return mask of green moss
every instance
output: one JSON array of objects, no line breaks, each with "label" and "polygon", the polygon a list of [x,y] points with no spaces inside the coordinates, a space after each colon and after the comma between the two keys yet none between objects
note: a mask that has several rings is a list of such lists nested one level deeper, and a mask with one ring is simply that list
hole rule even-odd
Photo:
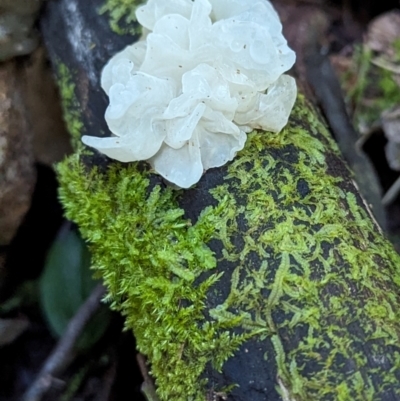
[{"label": "green moss", "polygon": [[109,17],[110,28],[116,33],[121,35],[124,34],[128,34],[133,35],[141,33],[141,26],[137,22],[135,13],[137,8],[140,4],[144,3],[144,0],[106,0],[102,7],[99,9],[99,13],[103,14],[107,13]]},{"label": "green moss", "polygon": [[394,59],[393,61],[397,63],[400,63],[400,38],[399,38],[395,40],[394,40],[393,44],[394,54]]},{"label": "green moss", "polygon": [[[275,364],[281,385],[296,400],[353,401],[380,400],[388,386],[398,382],[400,331],[400,287],[399,257],[378,231],[365,211],[345,169],[337,175],[330,164],[339,154],[327,131],[300,96],[288,126],[279,135],[259,132],[250,133],[245,148],[225,169],[224,181],[208,191],[215,206],[207,206],[191,224],[177,205],[186,193],[152,184],[154,177],[151,172],[134,163],[125,168],[115,163],[104,175],[94,170],[87,172],[76,154],[58,166],[62,198],[68,217],[76,222],[91,245],[96,273],[103,278],[109,290],[108,302],[126,317],[126,327],[134,331],[139,350],[148,356],[157,381],[158,393],[163,401],[204,401],[206,384],[201,378],[209,364],[219,371],[227,359],[245,342],[256,341],[266,350],[267,363]],[[222,284],[231,286],[226,297],[219,289]],[[369,361],[362,350],[369,354]]]},{"label": "green moss", "polygon": [[81,117],[81,108],[77,99],[75,91],[75,85],[73,81],[72,73],[69,70],[66,65],[62,63],[58,63],[56,71],[57,73],[57,80],[62,102],[63,116],[67,126],[67,128],[71,136],[71,143],[74,149],[77,150],[82,148],[81,137],[83,133],[82,131],[84,126]]},{"label": "green moss", "polygon": [[[246,148],[229,166],[225,183],[211,191],[217,200],[227,202],[226,215],[214,236],[227,251],[224,260],[234,261],[236,266],[232,274],[230,295],[217,308],[225,312],[221,317],[213,316],[217,321],[225,320],[230,311],[239,311],[229,315],[231,320],[249,310],[245,318],[237,324],[243,328],[264,328],[261,338],[268,332],[275,351],[278,375],[296,400],[380,400],[388,384],[397,379],[394,372],[397,363],[390,347],[399,344],[400,314],[398,310],[400,275],[398,270],[399,258],[388,242],[380,234],[363,208],[354,188],[347,185],[345,177],[328,174],[327,156],[332,157],[339,154],[324,126],[315,121],[305,105],[300,103],[294,111],[294,120],[281,134],[268,137],[254,133],[250,135]],[[393,369],[392,375],[371,369],[363,348],[369,354],[369,358],[383,358]],[[295,348],[289,338],[303,337]],[[245,246],[237,248],[239,235]],[[352,367],[350,371],[343,368],[345,361]],[[305,120],[311,131],[301,128]],[[265,288],[270,291],[267,297],[262,295]],[[383,335],[386,342],[377,341]]]},{"label": "green moss", "polygon": [[381,88],[382,96],[378,100],[378,106],[381,110],[385,110],[391,107],[400,103],[400,87],[395,81],[391,72],[386,70],[382,70],[382,74],[379,81],[379,87]]},{"label": "green moss", "polygon": [[[379,119],[382,112],[400,103],[400,91],[399,86],[393,78],[393,74],[390,70],[374,65],[374,56],[372,51],[366,47],[359,46],[355,48],[353,57],[352,68],[343,75],[342,79],[347,95],[347,102],[353,107],[353,119],[357,127],[361,127],[370,126]],[[394,62],[400,59],[400,39],[393,42]]]},{"label": "green moss", "polygon": [[219,280],[220,275],[213,274],[198,286],[194,286],[195,279],[204,271],[215,268],[216,260],[211,250],[205,245],[212,236],[213,225],[225,206],[223,201],[217,208],[205,210],[198,222],[193,226],[183,217],[183,211],[177,207],[176,199],[177,193],[170,189],[163,190],[158,186],[150,189],[149,172],[141,171],[135,163],[125,169],[118,166],[112,166],[104,177],[93,170],[87,175],[76,154],[58,166],[58,170],[62,186],[61,198],[67,209],[67,216],[77,222],[85,238],[92,244],[94,265],[99,276],[103,278],[109,290],[107,299],[113,309],[120,310],[126,318],[126,327],[134,331],[140,351],[147,355],[152,363],[152,371],[156,378],[162,400],[199,400],[203,383],[198,380],[207,363],[211,362],[219,370],[223,363],[245,339],[247,335],[235,336],[227,331],[224,324],[206,322],[203,313],[205,298],[208,289]]}]

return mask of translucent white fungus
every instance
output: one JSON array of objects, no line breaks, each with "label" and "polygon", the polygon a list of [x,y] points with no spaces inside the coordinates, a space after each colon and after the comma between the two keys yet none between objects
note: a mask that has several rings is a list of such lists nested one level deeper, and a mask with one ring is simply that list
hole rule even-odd
[{"label": "translucent white fungus", "polygon": [[235,154],[244,147],[247,132],[257,128],[269,131],[278,132],[285,126],[296,98],[296,84],[293,78],[282,74],[294,65],[295,54],[287,45],[278,15],[267,0],[150,0],[136,11],[137,18],[146,30],[142,40],[126,48],[111,58],[104,68],[101,76],[102,86],[111,101],[104,116],[114,136],[106,138],[84,136],[82,140],[87,145],[95,148],[110,157],[123,162],[147,160],[157,172],[169,181],[182,188],[187,188],[198,182],[205,170],[223,165],[234,158]]}]

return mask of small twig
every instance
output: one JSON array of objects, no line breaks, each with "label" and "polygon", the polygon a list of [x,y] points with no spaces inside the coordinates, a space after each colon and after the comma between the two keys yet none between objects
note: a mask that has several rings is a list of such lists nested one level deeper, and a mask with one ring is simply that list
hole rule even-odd
[{"label": "small twig", "polygon": [[382,203],[386,206],[389,205],[394,202],[394,201],[397,197],[399,195],[400,189],[400,175],[384,195],[382,199]]},{"label": "small twig", "polygon": [[141,389],[142,393],[144,394],[148,401],[159,401],[159,399],[156,393],[155,385],[151,377],[148,372],[147,366],[145,358],[142,354],[137,354],[137,360],[139,367],[140,370],[143,377],[144,381],[142,384]]},{"label": "small twig", "polygon": [[142,354],[138,353],[136,358],[137,360],[139,369],[145,382],[147,381],[152,382],[152,380],[148,372],[148,370],[146,360],[144,356]]},{"label": "small twig", "polygon": [[100,283],[92,292],[89,297],[70,321],[64,334],[53,351],[47,359],[33,384],[28,388],[23,397],[23,401],[39,401],[46,392],[51,386],[54,376],[58,375],[66,369],[71,360],[71,355],[75,345],[83,330],[100,306],[100,302],[105,293],[105,287]]},{"label": "small twig", "polygon": [[117,367],[118,363],[115,351],[113,349],[110,353],[111,362],[109,367],[105,373],[102,379],[103,386],[100,392],[95,399],[95,401],[107,401],[110,399],[110,395],[116,378],[117,372]]}]

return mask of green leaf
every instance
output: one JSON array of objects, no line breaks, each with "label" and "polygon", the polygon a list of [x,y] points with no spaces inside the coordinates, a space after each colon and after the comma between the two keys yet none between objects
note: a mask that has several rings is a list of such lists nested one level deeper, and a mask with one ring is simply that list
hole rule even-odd
[{"label": "green leaf", "polygon": [[[77,233],[72,228],[70,223],[62,227],[47,256],[43,273],[40,279],[40,299],[43,312],[54,335],[58,337],[62,336],[70,320],[75,314],[88,297],[98,282],[94,280],[90,269],[91,257],[88,249],[85,243]],[[99,340],[107,327],[110,320],[110,312],[106,306],[102,306],[86,327],[77,345],[81,349],[88,349]]]}]

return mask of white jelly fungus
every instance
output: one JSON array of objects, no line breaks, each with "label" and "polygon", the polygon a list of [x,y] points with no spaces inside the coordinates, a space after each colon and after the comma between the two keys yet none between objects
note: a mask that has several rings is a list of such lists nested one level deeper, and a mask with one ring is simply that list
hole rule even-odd
[{"label": "white jelly fungus", "polygon": [[285,126],[296,97],[296,85],[294,79],[282,74],[294,65],[295,56],[282,34],[282,26],[276,12],[267,0],[150,0],[136,11],[137,19],[144,28],[144,35],[140,41],[129,46],[111,58],[104,68],[101,79],[103,88],[109,96],[110,103],[106,111],[105,118],[114,136],[105,138],[86,136],[82,139],[85,144],[95,148],[111,158],[124,162],[147,160],[157,172],[169,181],[182,188],[187,188],[199,181],[205,170],[223,165],[244,147],[247,132],[255,128],[277,132]]}]

